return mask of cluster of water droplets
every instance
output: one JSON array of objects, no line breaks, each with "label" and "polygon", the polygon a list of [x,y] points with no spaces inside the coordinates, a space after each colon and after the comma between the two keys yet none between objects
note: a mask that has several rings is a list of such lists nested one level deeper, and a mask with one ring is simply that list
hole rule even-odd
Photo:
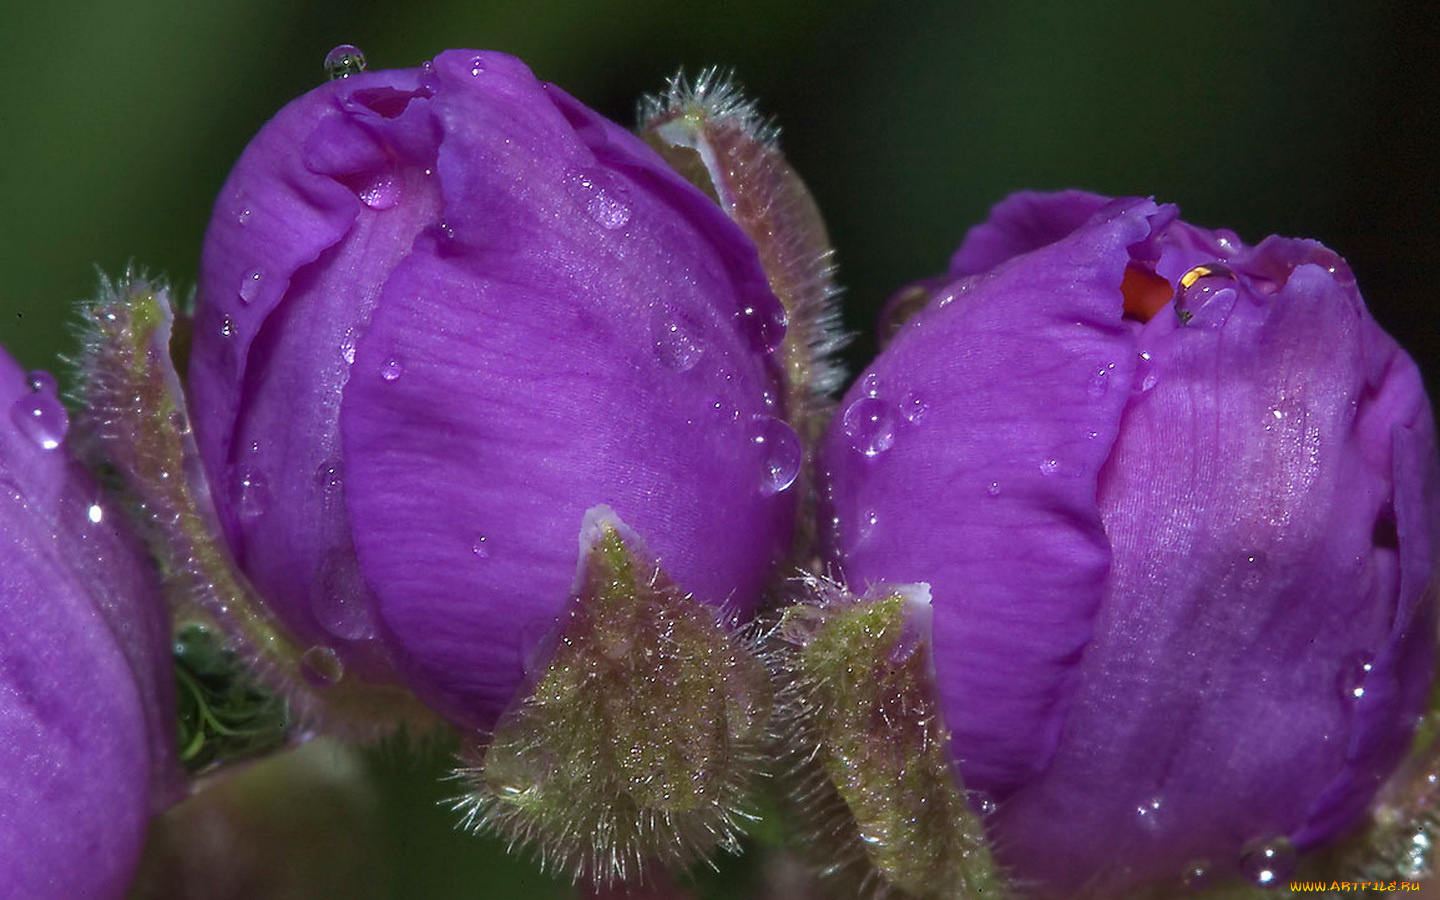
[{"label": "cluster of water droplets", "polygon": [[1289,840],[1282,835],[1250,842],[1242,850],[1239,860],[1241,876],[1256,887],[1265,888],[1279,887],[1290,879],[1295,872],[1298,859],[1297,853]]},{"label": "cluster of water droplets", "polygon": [[704,345],[682,321],[672,312],[658,307],[654,312],[651,324],[651,339],[656,359],[667,369],[681,373],[690,371],[696,367],[705,352]]},{"label": "cluster of water droplets", "polygon": [[880,379],[874,372],[863,377],[861,384],[863,393],[849,404],[841,414],[841,424],[853,451],[872,459],[880,456],[894,447],[904,426],[918,426],[928,415],[930,407],[923,395],[914,391],[909,392],[896,404],[882,397]]},{"label": "cluster of water droplets", "polygon": [[59,448],[65,439],[69,425],[68,413],[59,399],[56,380],[47,372],[37,370],[27,374],[28,392],[15,400],[11,408],[11,422],[20,433],[40,449],[50,451]]},{"label": "cluster of water droplets", "polygon": [[1366,652],[1358,652],[1350,656],[1342,666],[1337,678],[1337,685],[1342,701],[1358,701],[1365,696],[1367,688],[1366,684],[1374,668],[1374,655]]},{"label": "cluster of water droplets", "polygon": [[565,174],[566,186],[571,196],[590,219],[606,230],[617,230],[629,223],[633,210],[632,204],[628,197],[629,187],[615,176],[601,169],[573,169]]}]

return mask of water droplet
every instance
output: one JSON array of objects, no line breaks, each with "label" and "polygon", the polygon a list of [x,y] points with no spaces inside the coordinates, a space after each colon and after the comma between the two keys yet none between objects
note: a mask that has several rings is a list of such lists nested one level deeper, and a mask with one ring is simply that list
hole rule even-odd
[{"label": "water droplet", "polygon": [[1092,374],[1088,389],[1090,396],[1097,399],[1103,396],[1109,389],[1111,376],[1115,367],[1113,362],[1099,368]]},{"label": "water droplet", "polygon": [[871,508],[865,511],[862,516],[859,524],[858,537],[861,542],[867,542],[873,537],[880,518],[877,509]]},{"label": "water droplet", "polygon": [[567,182],[572,196],[592,220],[609,230],[619,229],[629,222],[632,212],[630,202],[625,198],[630,189],[616,178],[600,170],[573,170],[567,174]]},{"label": "water droplet", "polygon": [[491,551],[489,544],[488,536],[483,534],[476,535],[471,543],[471,552],[474,557],[478,559],[486,559],[490,557]]},{"label": "water droplet", "polygon": [[1039,468],[1042,474],[1048,476],[1053,476],[1059,471],[1060,465],[1058,459],[1054,457],[1049,457],[1041,461]]},{"label": "water droplet", "polygon": [[300,664],[301,673],[305,680],[314,686],[324,688],[338,684],[344,676],[344,667],[337,652],[331,647],[317,645],[309,648],[301,655]]},{"label": "water droplet", "polygon": [[900,409],[906,420],[913,424],[918,424],[929,411],[929,407],[922,397],[914,392],[910,392],[902,401]]},{"label": "water droplet", "polygon": [[1241,873],[1252,885],[1264,888],[1276,886],[1288,880],[1294,871],[1296,863],[1296,853],[1289,840],[1282,836],[1264,840],[1250,842],[1242,851],[1239,862]]},{"label": "water droplet", "polygon": [[485,72],[484,60],[482,56],[476,55],[470,60],[470,73],[472,77],[478,77]]},{"label": "water droplet", "polygon": [[347,365],[351,365],[355,362],[356,350],[356,339],[353,327],[345,331],[340,344],[340,350],[342,358]]},{"label": "water droplet", "polygon": [[1264,577],[1266,565],[1266,555],[1260,551],[1255,551],[1246,554],[1243,559],[1240,583],[1241,587],[1248,590],[1258,587]]},{"label": "water droplet", "polygon": [[1180,290],[1175,309],[1183,323],[1188,323],[1194,315],[1213,302],[1232,302],[1235,296],[1236,277],[1232,270],[1218,262],[1194,267],[1182,275],[1179,282]]},{"label": "water droplet", "polygon": [[44,392],[52,395],[58,393],[58,385],[56,379],[49,372],[42,370],[34,370],[27,373],[27,386],[32,393],[39,393]]},{"label": "water droplet", "polygon": [[366,67],[366,62],[363,52],[357,47],[347,44],[343,44],[335,47],[327,53],[324,59],[324,66],[327,76],[331,80],[341,79],[363,72]]},{"label": "water droplet", "polygon": [[1211,886],[1215,880],[1213,866],[1206,860],[1195,860],[1185,866],[1182,875],[1182,881],[1186,888],[1193,891],[1203,890]]},{"label": "water droplet", "polygon": [[373,638],[377,633],[364,583],[358,571],[358,564],[352,548],[348,544],[332,547],[326,554],[322,567],[316,574],[310,586],[309,601],[310,611],[319,625],[335,637],[349,641],[359,641]]},{"label": "water droplet", "polygon": [[329,461],[318,466],[315,473],[315,484],[323,493],[330,493],[338,489],[342,483],[342,475],[341,464],[337,461]]},{"label": "water droplet", "polygon": [[997,481],[991,481],[987,487],[987,494],[991,497],[998,497],[1001,493],[1002,489],[1000,483]]},{"label": "water droplet", "polygon": [[867,397],[859,399],[850,404],[843,414],[843,428],[855,450],[868,457],[875,457],[891,448],[895,444],[897,419],[893,407],[876,397]]},{"label": "water droplet", "polygon": [[1141,826],[1149,830],[1160,828],[1160,814],[1163,804],[1162,798],[1154,797],[1137,806],[1136,814],[1139,819]]},{"label": "water droplet", "polygon": [[1155,364],[1151,354],[1147,351],[1143,351],[1138,354],[1134,383],[1136,392],[1148,392],[1154,388],[1158,380],[1158,375],[1155,370]]},{"label": "water droplet", "polygon": [[16,400],[11,409],[11,421],[22,434],[40,448],[47,451],[56,449],[62,444],[68,430],[68,414],[56,396],[48,391],[41,391],[22,396]]},{"label": "water droplet", "polygon": [[222,337],[227,338],[233,337],[236,331],[235,325],[233,319],[228,315],[223,315],[220,330]]},{"label": "water droplet", "polygon": [[236,483],[237,505],[241,518],[253,518],[264,514],[268,508],[270,497],[268,480],[260,470],[246,468],[241,471]]},{"label": "water droplet", "polygon": [[1338,687],[1343,700],[1360,700],[1365,694],[1367,680],[1374,667],[1374,658],[1372,654],[1358,653],[1351,656],[1342,666],[1338,676]]},{"label": "water droplet", "polygon": [[239,225],[243,226],[247,226],[253,215],[252,209],[248,207],[242,207],[236,214],[236,220]]},{"label": "water droplet", "polygon": [[255,299],[259,292],[263,279],[263,272],[258,269],[249,269],[242,277],[238,292],[240,302],[247,305]]},{"label": "water droplet", "polygon": [[391,356],[385,360],[380,369],[380,376],[385,382],[393,383],[400,379],[404,372],[404,362],[399,356]]},{"label": "water droplet", "polygon": [[392,208],[398,204],[401,196],[401,185],[400,180],[395,173],[389,171],[379,175],[372,181],[357,191],[357,197],[368,207],[379,210],[384,210]]},{"label": "water droplet", "polygon": [[772,297],[772,302],[763,304],[763,308],[749,303],[736,314],[750,339],[751,347],[761,353],[772,354],[782,346],[787,329],[787,318],[784,309]]},{"label": "water droplet", "polygon": [[104,517],[104,508],[97,503],[87,505],[86,516],[89,522],[93,524],[102,524]]},{"label": "water droplet", "polygon": [[658,310],[652,321],[651,330],[655,355],[662,365],[677,372],[685,372],[694,368],[703,354],[703,347],[690,335],[682,324],[662,311]]},{"label": "water droplet", "polygon": [[757,416],[751,421],[750,439],[761,451],[762,464],[761,493],[767,496],[783,492],[793,485],[799,473],[803,456],[801,441],[791,427],[780,419],[770,416]]},{"label": "water droplet", "polygon": [[870,397],[876,397],[880,394],[881,383],[878,374],[872,372],[866,374],[861,381],[861,386],[866,395]]}]

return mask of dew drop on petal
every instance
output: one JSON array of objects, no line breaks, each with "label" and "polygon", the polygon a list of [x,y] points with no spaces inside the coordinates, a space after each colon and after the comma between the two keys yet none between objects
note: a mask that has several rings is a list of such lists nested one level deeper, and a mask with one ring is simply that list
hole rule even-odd
[{"label": "dew drop on petal", "polygon": [[919,394],[911,391],[904,399],[901,404],[901,411],[906,420],[913,424],[919,424],[929,410],[929,406]]},{"label": "dew drop on petal", "polygon": [[601,170],[578,169],[567,172],[566,181],[572,197],[592,220],[608,230],[616,230],[627,224],[632,216],[632,207],[626,196],[630,190],[616,178]]},{"label": "dew drop on petal", "polygon": [[315,485],[324,493],[331,493],[339,489],[342,483],[342,475],[341,464],[337,461],[333,460],[323,463],[317,467],[315,474]]},{"label": "dew drop on petal", "polygon": [[875,457],[890,449],[895,444],[897,417],[891,405],[876,397],[867,396],[858,399],[849,405],[843,414],[842,427],[849,439],[853,449],[867,457]]},{"label": "dew drop on petal", "polygon": [[353,365],[355,361],[356,349],[356,340],[353,328],[346,330],[341,340],[340,347],[340,351],[342,358],[347,365]]},{"label": "dew drop on petal", "polygon": [[870,397],[877,397],[881,389],[881,382],[878,374],[872,372],[864,375],[861,382],[861,386],[866,395]]},{"label": "dew drop on petal", "polygon": [[259,269],[249,269],[242,277],[238,290],[238,296],[241,303],[247,305],[255,299],[259,292],[263,279],[263,272]]},{"label": "dew drop on petal", "polygon": [[1099,367],[1092,375],[1088,387],[1089,396],[1097,399],[1104,396],[1110,386],[1112,374],[1116,364],[1112,362],[1104,366]]},{"label": "dew drop on petal", "polygon": [[385,382],[393,383],[397,381],[402,377],[405,368],[403,360],[398,356],[392,356],[387,358],[380,368],[380,376]]},{"label": "dew drop on petal", "polygon": [[777,301],[760,307],[748,304],[736,313],[743,330],[749,337],[751,348],[765,354],[772,354],[783,345],[787,327],[787,319],[785,311]]},{"label": "dew drop on petal", "polygon": [[1002,491],[1002,487],[998,481],[991,481],[986,488],[988,495],[993,498],[999,496]]},{"label": "dew drop on petal", "polygon": [[800,439],[787,423],[772,416],[757,416],[751,421],[750,440],[760,449],[762,462],[761,493],[767,496],[777,494],[789,489],[794,483],[800,471],[803,455]]},{"label": "dew drop on petal", "polygon": [[1047,457],[1041,461],[1039,468],[1042,474],[1048,476],[1053,476],[1060,470],[1060,464],[1058,459],[1054,457]]},{"label": "dew drop on petal", "polygon": [[363,72],[366,67],[366,62],[363,52],[357,47],[347,44],[343,44],[335,47],[327,53],[324,59],[324,66],[327,76],[331,80],[342,79]]},{"label": "dew drop on petal", "polygon": [[477,78],[485,72],[484,60],[482,56],[476,55],[470,60],[470,75]]},{"label": "dew drop on petal", "polygon": [[1250,842],[1242,851],[1239,861],[1242,876],[1253,885],[1263,888],[1278,886],[1288,880],[1294,871],[1296,863],[1296,852],[1288,839],[1281,836],[1268,839]]},{"label": "dew drop on petal", "polygon": [[1356,653],[1346,660],[1338,674],[1337,683],[1342,700],[1358,700],[1365,696],[1366,682],[1374,667],[1374,658],[1372,654],[1364,653]]},{"label": "dew drop on petal", "polygon": [[491,554],[491,549],[488,536],[484,534],[478,534],[472,539],[470,547],[472,555],[477,559],[488,559]]},{"label": "dew drop on petal", "polygon": [[68,430],[68,415],[63,405],[53,393],[43,390],[19,397],[11,407],[11,421],[20,433],[42,450],[54,450],[62,444]]},{"label": "dew drop on petal", "polygon": [[301,656],[300,669],[303,678],[313,686],[322,688],[331,687],[339,683],[344,678],[344,667],[338,653],[331,647],[317,645],[309,647]]},{"label": "dew drop on petal", "polygon": [[234,321],[229,315],[222,316],[220,331],[223,338],[230,338],[234,336],[236,332]]},{"label": "dew drop on petal", "polygon": [[694,368],[703,354],[703,347],[687,330],[683,324],[671,315],[658,309],[651,323],[651,334],[655,355],[662,365],[677,372],[685,372]]},{"label": "dew drop on petal", "polygon": [[327,553],[321,569],[317,572],[310,586],[309,604],[311,613],[319,625],[335,637],[349,641],[359,641],[374,638],[377,632],[376,625],[367,600],[364,583],[359,573],[358,564],[353,552],[347,547],[334,547]]},{"label": "dew drop on petal", "polygon": [[1158,381],[1158,375],[1155,370],[1155,364],[1152,355],[1147,351],[1143,351],[1138,354],[1135,376],[1134,387],[1136,393],[1148,392],[1153,389]]},{"label": "dew drop on petal", "polygon": [[384,210],[392,208],[398,204],[401,196],[400,180],[394,172],[385,172],[357,191],[358,198],[368,207],[379,210]]},{"label": "dew drop on petal", "polygon": [[58,393],[58,383],[52,374],[44,370],[34,370],[27,373],[27,385],[30,391],[34,393],[44,392],[52,394]]},{"label": "dew drop on petal", "polygon": [[251,468],[241,470],[236,482],[236,504],[241,518],[254,518],[264,514],[269,507],[270,495],[268,480],[262,471]]},{"label": "dew drop on petal", "polygon": [[1213,866],[1206,860],[1194,860],[1186,865],[1182,873],[1182,882],[1186,888],[1192,891],[1204,890],[1212,885],[1215,879]]}]

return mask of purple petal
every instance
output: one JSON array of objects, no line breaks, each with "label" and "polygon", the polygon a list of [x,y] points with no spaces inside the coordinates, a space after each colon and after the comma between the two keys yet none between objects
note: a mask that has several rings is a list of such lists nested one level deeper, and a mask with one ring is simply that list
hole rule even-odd
[{"label": "purple petal", "polygon": [[[1091,638],[1092,620],[1104,594],[1110,559],[1095,496],[1098,475],[1113,443],[1135,368],[1134,338],[1121,316],[1120,282],[1129,258],[1127,247],[1147,236],[1156,205],[1135,200],[1066,237],[985,273],[955,281],[897,335],[890,347],[846,396],[825,444],[834,510],[843,527],[832,548],[853,591],[878,582],[929,582],[934,597],[936,664],[944,709],[967,788],[1003,795],[1044,769],[1075,688],[1077,659]],[[893,447],[878,439],[893,433]]]},{"label": "purple petal", "polygon": [[0,810],[0,867],[7,892],[32,898],[123,897],[142,848],[148,814],[176,799],[174,718],[165,609],[137,546],[114,528],[118,518],[61,446],[43,440],[21,423],[39,403],[56,402],[50,386],[34,391],[12,359],[0,351],[0,406],[9,411],[0,435],[0,546],[6,554],[0,588],[0,789],[7,800]]},{"label": "purple petal", "polygon": [[[1100,484],[1099,501],[1114,554],[1110,588],[1080,668],[1080,687],[1050,769],[1003,804],[995,824],[1009,856],[1049,883],[1098,886],[1177,877],[1197,857],[1233,871],[1245,843],[1291,836],[1300,847],[1331,838],[1352,822],[1405,750],[1433,668],[1433,610],[1419,610],[1431,540],[1407,563],[1394,546],[1396,508],[1422,506],[1416,477],[1391,492],[1396,467],[1434,467],[1434,445],[1396,444],[1396,427],[1429,432],[1428,410],[1414,368],[1326,271],[1309,264],[1293,271],[1280,294],[1266,298],[1244,277],[1198,310],[1187,328],[1157,318],[1141,333],[1141,347],[1152,356],[1152,387],[1133,398]],[[1326,827],[1302,830],[1312,818]]]},{"label": "purple petal", "polygon": [[477,76],[469,54],[446,54],[435,61],[435,109],[446,133],[437,161],[448,230],[425,234],[384,285],[341,406],[348,492],[362,574],[375,591],[407,677],[434,704],[476,727],[489,727],[519,685],[525,656],[550,627],[568,597],[584,510],[607,503],[643,537],[671,577],[706,601],[751,608],[790,532],[791,497],[766,491],[767,446],[756,438],[776,413],[764,397],[777,389],[772,358],[754,349],[741,310],[773,302],[753,258],[737,259],[730,229],[634,139],[614,128],[574,127],[575,105],[507,57],[483,54]]}]

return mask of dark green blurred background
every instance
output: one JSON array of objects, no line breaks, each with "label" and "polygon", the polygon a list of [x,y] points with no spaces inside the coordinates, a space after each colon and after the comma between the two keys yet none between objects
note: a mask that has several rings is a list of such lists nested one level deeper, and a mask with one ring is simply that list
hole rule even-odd
[{"label": "dark green blurred background", "polygon": [[[828,215],[846,292],[846,324],[867,334],[852,350],[852,364],[874,348],[867,331],[885,294],[911,278],[940,271],[965,229],[1012,189],[1078,187],[1176,200],[1192,222],[1233,228],[1252,241],[1272,232],[1319,238],[1349,258],[1376,315],[1419,359],[1432,385],[1440,385],[1440,330],[1434,322],[1433,276],[1440,272],[1440,20],[1431,4],[1290,2],[1152,3],[741,0],[707,5],[609,0],[395,3],[154,0],[110,4],[54,0],[7,13],[0,36],[0,79],[9,93],[0,108],[0,196],[5,222],[0,248],[0,340],[27,366],[50,366],[68,350],[72,303],[92,292],[96,266],[115,273],[132,260],[189,287],[213,196],[245,142],[276,108],[322,79],[321,57],[335,43],[356,42],[376,67],[411,66],[453,45],[492,48],[520,54],[538,74],[628,125],[637,95],[658,89],[679,66],[729,65],[783,128],[783,145]],[[534,888],[493,881],[472,843],[452,836],[425,774],[392,755],[385,757],[386,803],[408,816],[391,827],[401,897],[539,897]]]}]

